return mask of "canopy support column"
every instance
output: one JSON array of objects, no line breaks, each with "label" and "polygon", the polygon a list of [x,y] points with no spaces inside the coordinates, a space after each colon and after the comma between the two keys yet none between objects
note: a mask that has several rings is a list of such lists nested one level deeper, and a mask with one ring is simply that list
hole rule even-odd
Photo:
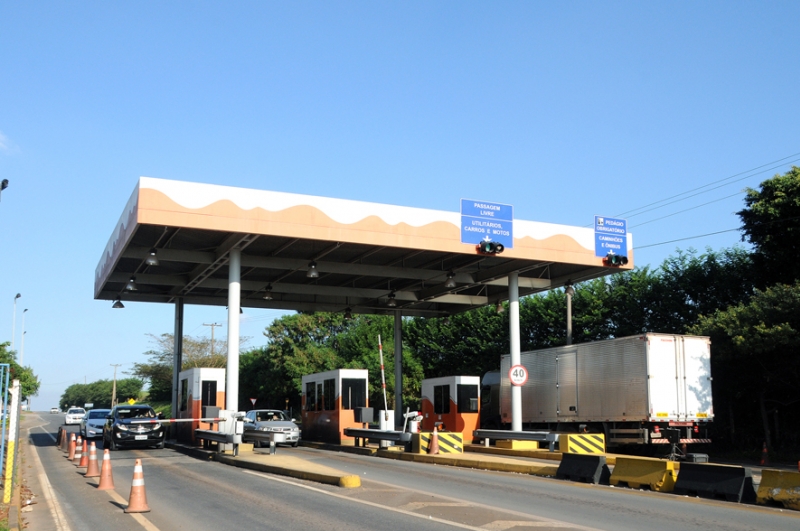
[{"label": "canopy support column", "polygon": [[234,412],[238,411],[239,377],[240,315],[241,287],[241,249],[232,249],[229,253],[229,276],[228,299],[228,333],[227,337],[228,349],[226,372],[226,387],[225,391],[226,401],[226,409]]},{"label": "canopy support column", "polygon": [[400,427],[403,423],[403,413],[402,390],[403,386],[402,365],[402,313],[399,309],[394,312],[394,357],[395,365],[394,369],[395,377],[395,425]]},{"label": "canopy support column", "polygon": [[182,297],[178,297],[175,301],[174,328],[173,341],[173,360],[172,393],[171,417],[177,419],[180,396],[179,384],[180,385],[179,377],[182,367],[183,333],[184,315],[184,302]]},{"label": "canopy support column", "polygon": [[[520,346],[519,302],[518,276],[518,272],[513,272],[508,275],[509,299],[509,314],[510,354],[512,367],[519,364],[521,359]],[[516,385],[511,385],[512,431],[522,431],[521,387]]]}]

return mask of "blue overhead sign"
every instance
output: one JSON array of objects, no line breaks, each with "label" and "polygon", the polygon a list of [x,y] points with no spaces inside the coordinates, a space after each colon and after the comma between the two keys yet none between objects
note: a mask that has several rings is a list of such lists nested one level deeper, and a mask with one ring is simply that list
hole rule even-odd
[{"label": "blue overhead sign", "polygon": [[500,243],[507,249],[513,248],[513,205],[508,205],[475,200],[461,199],[461,242],[467,244],[478,244],[482,241],[491,241]]},{"label": "blue overhead sign", "polygon": [[626,220],[599,216],[595,216],[595,251],[597,257],[605,257],[610,253],[623,256],[628,256],[627,245],[627,224]]}]

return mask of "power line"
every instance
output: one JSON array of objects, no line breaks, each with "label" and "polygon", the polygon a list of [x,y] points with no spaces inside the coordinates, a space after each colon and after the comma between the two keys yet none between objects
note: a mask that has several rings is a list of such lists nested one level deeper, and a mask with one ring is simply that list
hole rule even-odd
[{"label": "power line", "polygon": [[711,201],[670,214],[641,223],[631,226],[631,228],[639,227],[647,224],[667,218],[699,208],[717,202],[733,197],[737,196],[741,194],[741,191],[722,198]]},{"label": "power line", "polygon": [[[795,157],[800,157],[800,153],[797,153],[763,164],[759,166],[701,186],[654,202],[643,206],[635,208],[617,215],[617,217],[628,215],[632,217],[648,211],[644,209],[654,210],[675,202],[687,199],[728,185],[754,176],[784,166],[789,163],[797,162],[800,158],[796,158],[790,161],[786,160]],[[701,190],[726,181],[731,181],[701,192]],[[730,180],[743,175],[745,176],[733,181]],[[769,168],[763,169],[767,166],[773,166]],[[661,205],[669,200],[669,203]],[[755,173],[756,170],[762,170]],[[695,194],[692,192],[699,192]],[[689,196],[686,194],[693,194]],[[636,212],[641,210],[643,212]]]},{"label": "power line", "polygon": [[737,228],[733,229],[729,229],[710,233],[694,236],[672,240],[653,244],[642,246],[634,247],[634,250],[638,250],[653,247],[662,245],[672,243],[694,239],[714,235],[735,231],[741,230],[741,228]]}]

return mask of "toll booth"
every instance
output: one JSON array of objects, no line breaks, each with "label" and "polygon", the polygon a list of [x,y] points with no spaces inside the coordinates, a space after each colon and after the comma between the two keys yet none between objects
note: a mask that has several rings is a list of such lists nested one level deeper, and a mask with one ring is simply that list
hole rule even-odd
[{"label": "toll booth", "polygon": [[471,441],[473,437],[473,431],[479,428],[480,418],[480,377],[474,376],[450,376],[437,378],[424,379],[421,384],[422,398],[421,402],[422,422],[421,428],[423,432],[432,432],[435,426],[439,431],[461,432],[465,441]]},{"label": "toll booth", "polygon": [[[226,370],[222,368],[192,368],[179,373],[179,399],[177,417],[181,419],[189,419],[217,417],[219,410],[225,408],[225,394]],[[216,429],[215,424],[199,422],[177,422],[177,439],[182,442],[195,443],[194,429]]]},{"label": "toll booth", "polygon": [[364,369],[339,369],[330,371],[302,376],[302,437],[307,440],[327,442],[345,445],[355,445],[355,439],[344,435],[344,428],[361,428],[362,424],[356,421],[354,409],[368,407],[368,371]]}]

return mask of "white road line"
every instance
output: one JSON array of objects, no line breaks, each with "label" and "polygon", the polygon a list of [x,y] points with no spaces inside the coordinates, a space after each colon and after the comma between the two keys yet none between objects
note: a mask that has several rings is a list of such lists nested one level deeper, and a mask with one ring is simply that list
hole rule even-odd
[{"label": "white road line", "polygon": [[[47,477],[35,446],[29,442],[25,447],[31,450],[31,457],[39,471],[38,478],[43,490],[43,497],[47,502],[51,512],[57,531],[71,531],[62,510],[58,500]],[[30,432],[32,428],[38,427],[43,429],[41,425],[28,428],[28,438],[30,441]],[[55,440],[49,432],[45,432]]]},{"label": "white road line", "polygon": [[[51,510],[57,527],[57,531],[71,531],[64,517],[59,503],[46,475],[42,464],[39,458],[34,445],[30,444],[27,446],[32,449],[39,468],[43,472],[39,474],[40,481],[45,491],[44,496],[50,503]],[[160,531],[160,529],[140,513],[130,513],[134,520],[142,526],[146,531]],[[114,490],[105,491],[114,501],[123,506],[128,506],[128,501]],[[52,434],[45,430],[42,424],[28,428],[29,435],[32,428],[40,428],[55,441],[56,439]]]},{"label": "white road line", "polygon": [[[400,508],[395,508],[327,491],[281,478],[265,473],[242,469],[242,472],[270,480],[291,485],[322,494],[366,505],[380,509],[394,512],[417,518],[440,523],[454,527],[476,531],[486,531],[487,527],[477,527],[404,510]],[[528,515],[514,511],[505,511],[510,515],[515,513],[519,516],[533,518],[530,520],[526,520],[524,524],[530,527],[561,527],[587,531],[598,531],[597,528],[591,528],[576,524],[560,521],[547,519],[537,520]],[[466,502],[450,498],[460,506],[485,507],[494,510],[498,509],[483,504]],[[429,494],[449,499],[438,494],[415,490],[414,492],[421,494]],[[390,487],[393,487],[388,483],[369,481]],[[395,486],[396,490],[410,490],[408,489],[399,489]],[[444,505],[440,503],[436,505]]]}]

